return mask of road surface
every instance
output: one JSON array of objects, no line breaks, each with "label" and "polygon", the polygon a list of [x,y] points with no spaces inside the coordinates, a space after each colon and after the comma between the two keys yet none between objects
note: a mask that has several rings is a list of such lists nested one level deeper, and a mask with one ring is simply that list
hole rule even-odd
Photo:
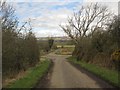
[{"label": "road surface", "polygon": [[[43,87],[48,88],[111,88],[113,87],[104,81],[100,79],[93,75],[92,76],[92,77],[87,74],[84,72],[79,70],[69,63],[66,58],[70,56],[66,55],[57,55],[53,53],[50,53],[47,57],[53,60],[54,64],[52,71],[52,73],[47,76],[49,77],[47,77],[49,81],[45,81],[48,83],[44,85],[47,85]],[[39,89],[39,84],[38,87]]]}]

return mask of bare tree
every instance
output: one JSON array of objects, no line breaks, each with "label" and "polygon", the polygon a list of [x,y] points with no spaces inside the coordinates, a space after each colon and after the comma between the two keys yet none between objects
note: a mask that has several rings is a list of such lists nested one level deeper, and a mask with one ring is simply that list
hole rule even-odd
[{"label": "bare tree", "polygon": [[4,0],[3,3],[1,0],[0,2],[0,11],[1,15],[0,13],[1,17],[0,18],[0,22],[2,26],[2,30],[12,30],[16,32],[18,33],[16,34],[20,34],[20,33],[23,29],[25,32],[26,33],[32,30],[31,21],[31,19],[30,18],[24,22],[24,24],[18,28],[18,24],[19,24],[18,18],[13,14],[15,14],[15,10],[12,5],[7,4]]},{"label": "bare tree", "polygon": [[73,54],[73,55],[77,56],[78,60],[82,59],[82,58],[84,55],[83,44],[85,41],[84,42],[85,37],[89,37],[87,36],[91,37],[94,33],[96,30],[100,30],[106,28],[107,25],[105,24],[109,22],[110,16],[113,15],[109,12],[107,7],[105,6],[103,6],[97,3],[92,3],[85,6],[82,6],[78,12],[74,12],[73,16],[72,17],[68,17],[68,20],[66,25],[60,25],[60,26],[63,30],[75,43],[75,48]]},{"label": "bare tree", "polygon": [[17,16],[16,18],[14,14],[15,10],[12,6],[7,4],[5,1],[3,2],[0,1],[0,6],[1,20],[2,30],[8,30],[12,29],[13,31],[17,28],[18,24],[18,23]]},{"label": "bare tree", "polygon": [[82,6],[80,10],[78,12],[74,12],[74,15],[73,16],[68,18],[68,22],[65,26],[61,25],[60,26],[67,35],[74,40],[74,41],[77,45],[82,38],[83,40],[83,37],[85,37],[91,34],[92,35],[95,31],[96,30],[98,29],[96,28],[103,28],[105,27],[105,23],[108,21],[109,17],[110,15],[111,17],[111,13],[109,13],[107,8],[106,6],[102,6],[97,3],[93,4],[92,2],[91,4],[86,6]]}]

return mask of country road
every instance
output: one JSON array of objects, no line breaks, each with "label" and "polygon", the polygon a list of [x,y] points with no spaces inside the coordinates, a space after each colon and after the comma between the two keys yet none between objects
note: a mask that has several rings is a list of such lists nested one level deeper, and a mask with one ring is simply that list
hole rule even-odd
[{"label": "country road", "polygon": [[[47,77],[48,79],[47,84],[44,85],[47,85],[43,87],[48,88],[112,88],[112,86],[108,84],[104,81],[100,79],[95,76],[90,74],[91,73],[87,74],[84,72],[82,71],[84,70],[79,70],[73,66],[68,62],[66,58],[69,56],[67,55],[57,55],[53,53],[52,53],[47,56],[47,57],[53,60],[54,64],[52,71],[48,77]],[[39,83],[37,87],[38,89],[39,87]]]}]

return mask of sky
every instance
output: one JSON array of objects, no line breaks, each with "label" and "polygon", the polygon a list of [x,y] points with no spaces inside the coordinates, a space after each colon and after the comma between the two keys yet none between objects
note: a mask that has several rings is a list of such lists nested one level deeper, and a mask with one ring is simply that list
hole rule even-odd
[{"label": "sky", "polygon": [[108,7],[113,13],[117,14],[118,10],[118,1],[120,0],[113,0],[115,1],[109,0],[7,0],[9,3],[13,5],[16,10],[16,12],[15,13],[18,18],[20,22],[19,26],[20,25],[21,25],[30,18],[31,20],[31,24],[33,28],[33,31],[37,37],[41,37],[62,36],[66,36],[66,35],[60,27],[59,25],[61,24],[65,24],[67,20],[68,16],[72,16],[74,11],[78,11],[81,6],[82,5],[87,4],[93,2],[99,2],[108,6]]}]

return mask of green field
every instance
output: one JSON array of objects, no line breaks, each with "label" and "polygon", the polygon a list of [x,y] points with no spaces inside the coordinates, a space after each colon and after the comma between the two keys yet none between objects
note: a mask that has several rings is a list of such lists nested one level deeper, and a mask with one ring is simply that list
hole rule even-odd
[{"label": "green field", "polygon": [[74,49],[75,45],[57,45],[57,49],[58,48],[55,52],[56,54],[65,55],[71,55]]},{"label": "green field", "polygon": [[61,48],[62,46],[68,48],[74,48],[76,46],[74,45],[57,45],[57,48]]},{"label": "green field", "polygon": [[107,68],[100,67],[96,65],[87,63],[82,61],[77,61],[75,57],[69,57],[69,59],[68,57],[69,61],[75,64],[78,64],[82,67],[89,71],[98,76],[109,83],[113,85],[113,86],[120,87],[119,84],[118,76],[120,73],[118,75],[118,72],[113,70],[105,69]]},{"label": "green field", "polygon": [[8,85],[7,88],[33,88],[36,84],[39,79],[42,78],[43,75],[47,72],[49,67],[51,63],[51,61],[49,60],[43,60],[42,62],[38,63],[35,67],[31,68],[27,71],[27,74],[22,78],[18,80],[17,80],[14,82]]}]

